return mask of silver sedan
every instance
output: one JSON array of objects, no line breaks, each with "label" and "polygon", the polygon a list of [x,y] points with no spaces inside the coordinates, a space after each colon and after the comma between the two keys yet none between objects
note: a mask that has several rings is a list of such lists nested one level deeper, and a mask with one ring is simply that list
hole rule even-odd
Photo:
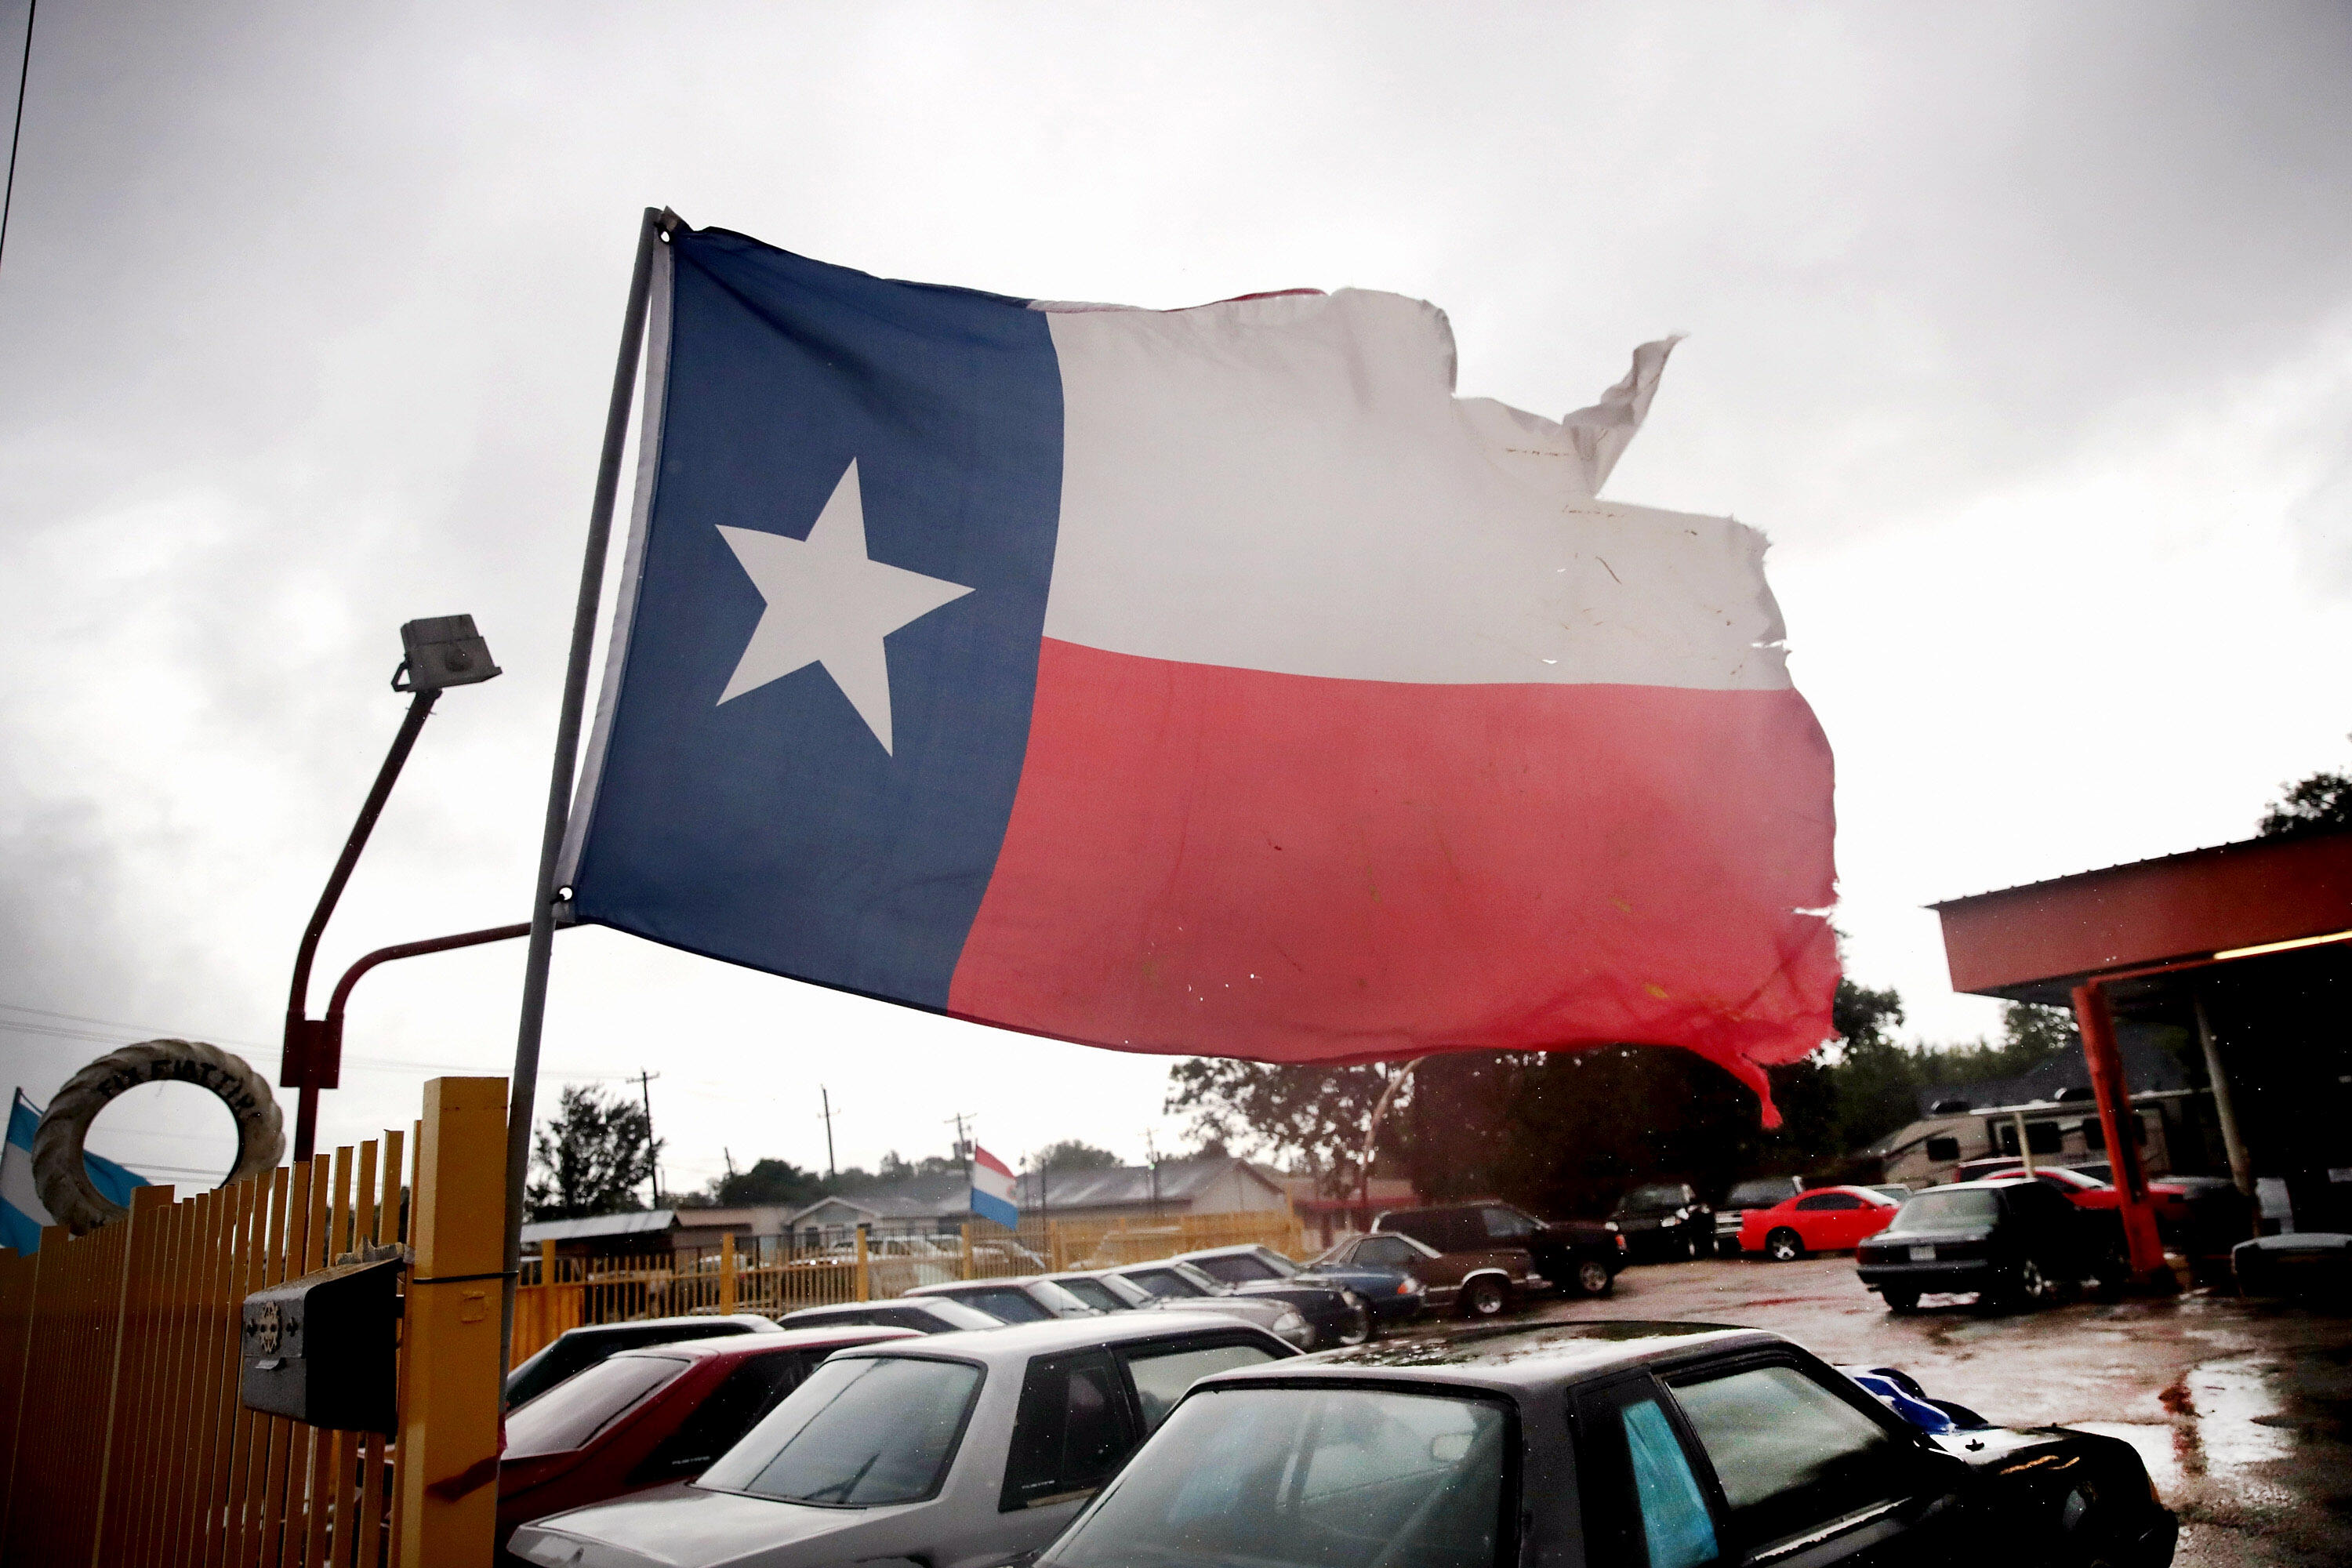
[{"label": "silver sedan", "polygon": [[1274,1336],[1223,1316],[1155,1311],[1024,1324],[862,1347],[831,1357],[697,1480],[545,1518],[517,1531],[509,1548],[522,1562],[567,1568],[827,1568],[881,1560],[915,1560],[937,1568],[991,1568],[1043,1548],[1109,1479],[1198,1378],[1297,1354]]}]

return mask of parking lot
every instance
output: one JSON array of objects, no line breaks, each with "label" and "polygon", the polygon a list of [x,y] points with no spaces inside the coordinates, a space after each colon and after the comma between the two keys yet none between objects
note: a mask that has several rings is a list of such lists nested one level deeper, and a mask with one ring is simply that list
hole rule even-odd
[{"label": "parking lot", "polygon": [[2178,1562],[2184,1565],[2336,1565],[2352,1560],[2352,1317],[2209,1291],[2105,1304],[2084,1302],[2020,1315],[1979,1314],[1966,1298],[1930,1298],[1916,1314],[1895,1316],[1857,1283],[1851,1257],[1821,1257],[1787,1264],[1707,1261],[1635,1268],[1621,1275],[1612,1299],[1547,1302],[1535,1315],[1547,1319],[1634,1318],[1717,1321],[1780,1331],[1839,1364],[1894,1364],[1910,1371],[1935,1394],[1963,1403],[2001,1425],[2067,1424],[2126,1438],[2142,1452],[2164,1500],[2180,1513],[2184,1525]]}]

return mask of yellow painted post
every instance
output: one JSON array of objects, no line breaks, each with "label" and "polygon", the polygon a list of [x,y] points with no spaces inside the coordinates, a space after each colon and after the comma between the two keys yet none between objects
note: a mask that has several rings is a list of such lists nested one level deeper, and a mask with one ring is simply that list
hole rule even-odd
[{"label": "yellow painted post", "polygon": [[413,1221],[415,1265],[409,1286],[396,1518],[402,1568],[488,1563],[494,1546],[500,1417],[500,1279],[504,1264],[502,1194],[505,1189],[506,1081],[496,1078],[442,1078],[427,1082]]},{"label": "yellow painted post", "polygon": [[732,1231],[722,1232],[720,1242],[720,1267],[719,1287],[719,1310],[722,1315],[734,1313],[737,1308],[736,1252],[735,1239]]},{"label": "yellow painted post", "polygon": [[856,1227],[855,1258],[856,1262],[856,1300],[865,1301],[872,1299],[871,1279],[866,1227],[862,1225]]},{"label": "yellow painted post", "polygon": [[556,1244],[552,1237],[543,1237],[540,1245],[540,1283],[544,1287],[553,1287],[558,1281]]},{"label": "yellow painted post", "polygon": [[959,1225],[960,1248],[960,1279],[968,1281],[973,1278],[973,1258],[969,1221]]}]

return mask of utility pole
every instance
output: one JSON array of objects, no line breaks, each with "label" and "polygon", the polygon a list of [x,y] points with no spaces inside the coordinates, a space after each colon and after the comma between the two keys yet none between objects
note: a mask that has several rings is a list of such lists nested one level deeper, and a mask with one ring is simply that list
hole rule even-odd
[{"label": "utility pole", "polygon": [[967,1121],[977,1120],[969,1113],[959,1112],[945,1121],[955,1126],[957,1131],[956,1151],[964,1166],[968,1181],[971,1167],[973,1147],[967,1131]]},{"label": "utility pole", "polygon": [[1160,1217],[1160,1195],[1159,1164],[1153,1135],[1150,1130],[1146,1130],[1144,1136],[1146,1146],[1147,1164],[1150,1174],[1150,1211],[1152,1219],[1156,1222]]},{"label": "utility pole", "polygon": [[827,1147],[829,1181],[837,1181],[837,1173],[835,1152],[833,1116],[829,1101],[829,1091],[822,1084],[819,1089],[824,1108],[820,1117],[824,1121]]},{"label": "utility pole", "polygon": [[662,1075],[648,1073],[642,1068],[639,1077],[645,1114],[647,1142],[647,1155],[654,1208],[658,1209],[662,1203],[659,1177],[653,1136],[653,1121],[650,1107],[649,1083],[652,1079]]}]

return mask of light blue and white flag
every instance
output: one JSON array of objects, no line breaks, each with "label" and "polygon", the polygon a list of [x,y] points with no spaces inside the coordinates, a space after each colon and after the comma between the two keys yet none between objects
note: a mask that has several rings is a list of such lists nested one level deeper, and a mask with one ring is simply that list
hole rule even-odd
[{"label": "light blue and white flag", "polygon": [[[5,1149],[0,1151],[0,1244],[26,1256],[38,1250],[41,1227],[56,1223],[37,1194],[32,1168],[33,1143],[42,1113],[18,1089],[14,1095]],[[89,1174],[100,1194],[127,1207],[133,1189],[149,1184],[148,1179],[117,1163],[86,1152],[84,1157]]]}]

